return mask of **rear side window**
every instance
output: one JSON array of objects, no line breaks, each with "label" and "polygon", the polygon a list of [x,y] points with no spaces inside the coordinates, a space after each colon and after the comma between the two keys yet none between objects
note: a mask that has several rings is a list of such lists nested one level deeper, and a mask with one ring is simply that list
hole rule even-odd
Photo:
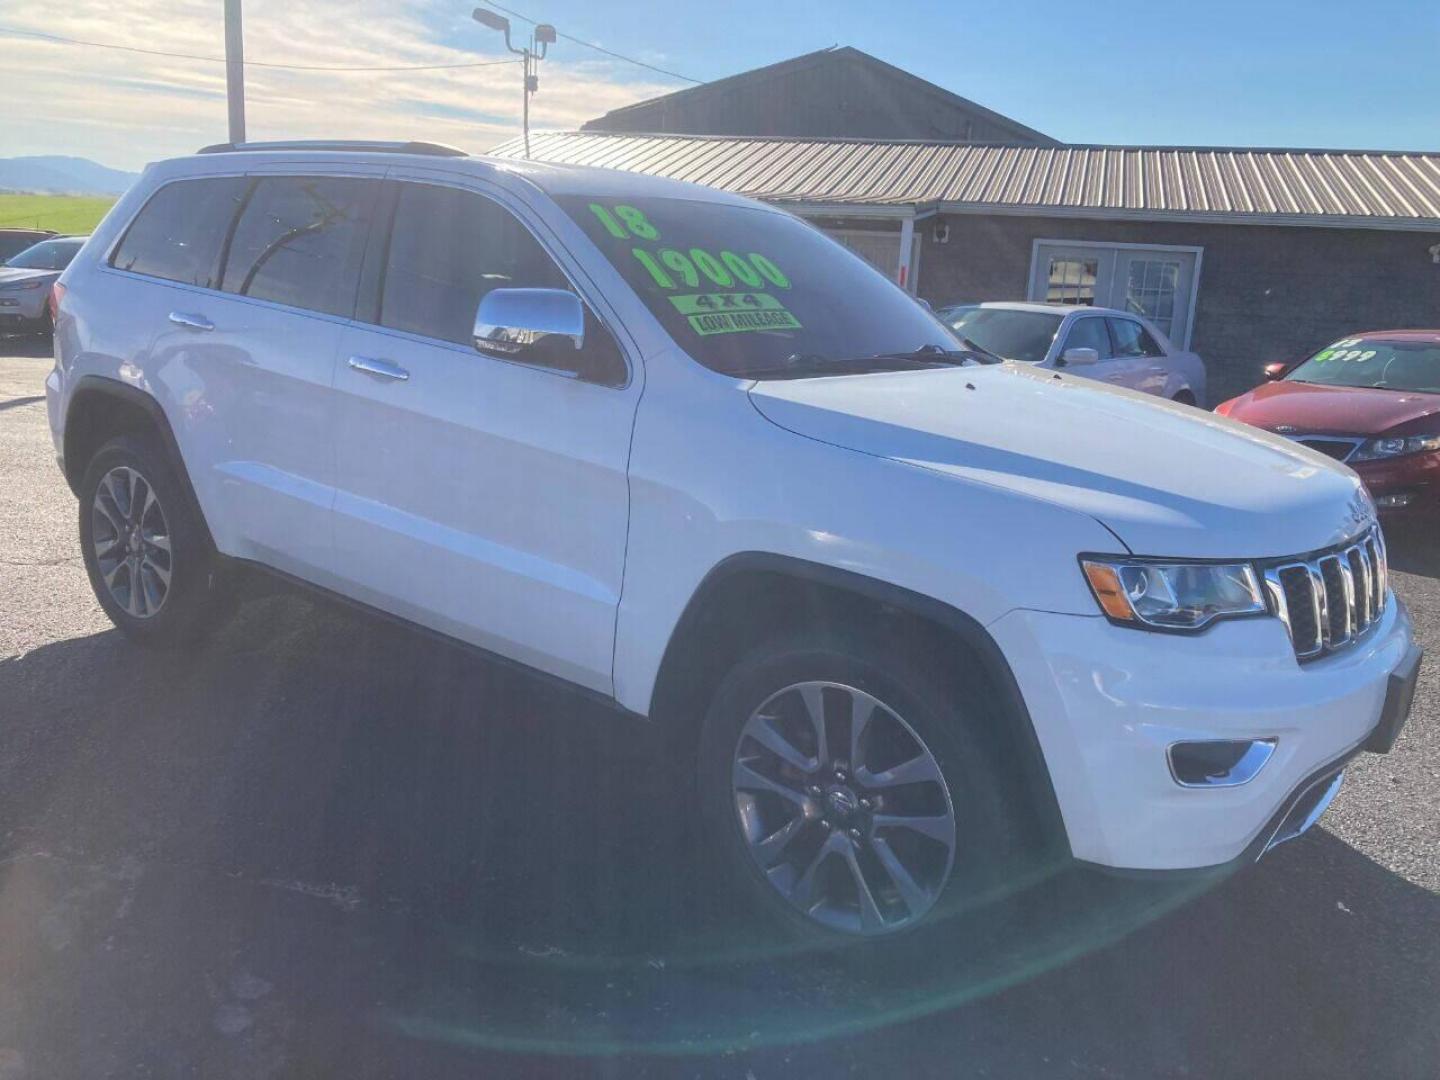
[{"label": "rear side window", "polygon": [[163,187],[145,204],[117,248],[111,264],[117,268],[176,282],[208,288],[215,287],[220,247],[249,182],[242,176],[175,181]]},{"label": "rear side window", "polygon": [[1112,319],[1107,320],[1114,340],[1115,356],[1120,357],[1161,357],[1165,355],[1163,350],[1153,336],[1139,323],[1126,319]]},{"label": "rear side window", "polygon": [[[507,209],[482,195],[446,187],[407,182],[400,183],[384,272],[379,321],[387,327],[471,346],[479,301],[491,290],[502,288],[549,288],[573,290],[568,279],[532,234]],[[587,307],[584,349],[577,350],[566,340],[546,337],[516,358],[528,363],[574,372],[587,380],[613,385],[625,382],[625,362],[613,337]]]},{"label": "rear side window", "polygon": [[258,181],[237,224],[225,264],[222,287],[224,291],[334,315],[353,316],[358,279],[377,185],[374,181],[341,177],[285,177],[265,177]]}]

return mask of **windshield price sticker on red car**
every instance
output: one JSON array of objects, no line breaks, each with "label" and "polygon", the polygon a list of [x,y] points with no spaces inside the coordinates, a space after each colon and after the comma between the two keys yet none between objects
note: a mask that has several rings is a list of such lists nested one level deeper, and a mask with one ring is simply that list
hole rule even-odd
[{"label": "windshield price sticker on red car", "polygon": [[1333,360],[1345,362],[1366,362],[1377,355],[1377,350],[1371,349],[1365,350],[1352,347],[1361,343],[1360,339],[1352,339],[1340,342],[1318,353],[1314,358],[1316,363],[1321,363]]},{"label": "windshield price sticker on red car", "polygon": [[[657,289],[702,288],[708,284],[727,290],[739,285],[746,290],[790,289],[791,281],[774,261],[760,252],[740,253],[728,250],[714,252],[698,247],[660,246],[660,232],[638,207],[620,204],[609,207],[590,202],[589,209],[611,237],[619,240],[647,242],[647,246],[631,246],[631,256],[642,266]],[[749,292],[722,292],[671,296],[672,301],[698,334],[801,328],[801,324],[767,291]]]}]

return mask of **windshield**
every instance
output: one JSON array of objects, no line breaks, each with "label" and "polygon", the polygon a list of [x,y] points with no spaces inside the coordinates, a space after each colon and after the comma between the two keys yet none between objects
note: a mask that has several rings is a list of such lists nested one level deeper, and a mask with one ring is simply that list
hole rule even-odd
[{"label": "windshield", "polygon": [[1320,351],[1296,367],[1285,377],[1286,381],[1404,391],[1440,393],[1440,342],[1350,338],[1335,343]]},{"label": "windshield", "polygon": [[616,200],[571,196],[557,200],[587,233],[678,343],[705,366],[727,375],[759,378],[856,372],[855,360],[893,354],[948,353],[958,345],[926,310],[882,275],[813,228],[785,214],[740,205],[667,198]]},{"label": "windshield", "polygon": [[975,306],[946,308],[945,321],[957,335],[1004,359],[1038,363],[1044,360],[1063,319],[1059,314],[981,307]]},{"label": "windshield", "polygon": [[33,245],[8,260],[5,265],[12,268],[47,270],[64,270],[83,245],[84,239],[45,240]]}]

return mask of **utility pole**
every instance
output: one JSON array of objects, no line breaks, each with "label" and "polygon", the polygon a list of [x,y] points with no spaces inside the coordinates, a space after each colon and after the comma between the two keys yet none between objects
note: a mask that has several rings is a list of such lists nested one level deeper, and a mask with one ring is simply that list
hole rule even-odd
[{"label": "utility pole", "polygon": [[528,106],[531,95],[538,90],[538,63],[545,58],[548,45],[557,42],[556,28],[549,24],[537,24],[532,32],[529,43],[520,49],[511,44],[509,19],[478,6],[472,13],[472,18],[482,25],[504,33],[506,48],[523,58],[522,106],[522,127],[526,159],[530,157]]},{"label": "utility pole", "polygon": [[227,73],[227,92],[229,141],[233,144],[246,142],[244,86],[243,36],[241,10],[241,0],[224,0],[225,46]]}]

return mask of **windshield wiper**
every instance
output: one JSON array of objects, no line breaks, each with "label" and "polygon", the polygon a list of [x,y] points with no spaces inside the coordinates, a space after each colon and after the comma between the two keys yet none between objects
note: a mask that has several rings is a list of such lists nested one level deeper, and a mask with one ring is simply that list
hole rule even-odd
[{"label": "windshield wiper", "polygon": [[967,350],[979,354],[983,357],[990,357],[989,363],[1000,363],[1008,359],[990,350],[979,345],[971,339],[962,335],[959,339],[961,344]]},{"label": "windshield wiper", "polygon": [[871,355],[870,360],[893,360],[909,362],[929,366],[961,366],[967,363],[989,364],[1001,362],[1002,358],[973,344],[966,339],[962,339],[962,343],[965,347],[959,350],[948,350],[936,345],[928,344],[908,352],[883,353]]},{"label": "windshield wiper", "polygon": [[897,364],[923,368],[960,366],[966,363],[987,363],[986,354],[951,350],[928,344],[910,352],[879,353],[864,357],[829,357],[817,354],[792,354],[780,363],[741,369],[733,373],[740,378],[795,378],[872,373],[895,369]]}]

